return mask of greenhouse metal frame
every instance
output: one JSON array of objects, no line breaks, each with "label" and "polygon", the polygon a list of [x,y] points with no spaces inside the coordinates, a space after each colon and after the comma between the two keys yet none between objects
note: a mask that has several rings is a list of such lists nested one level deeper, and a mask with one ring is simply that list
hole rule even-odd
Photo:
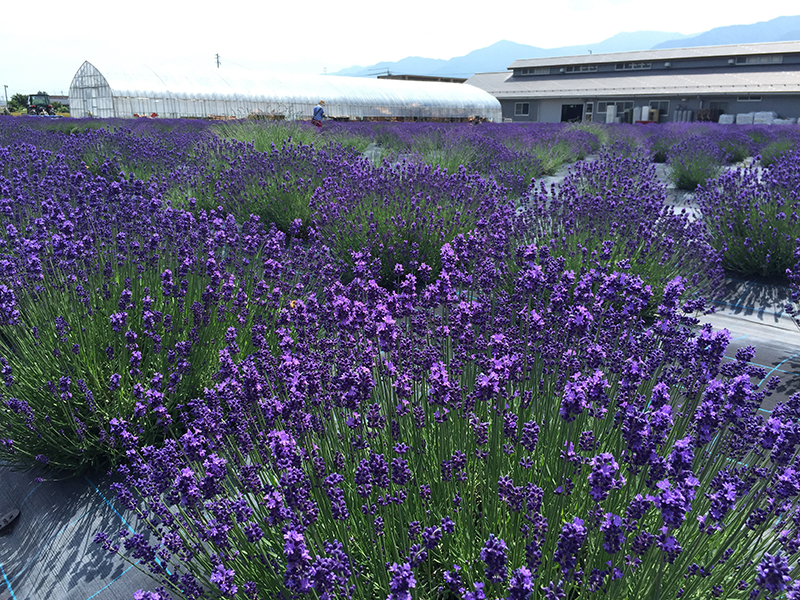
[{"label": "greenhouse metal frame", "polygon": [[325,100],[327,117],[358,120],[461,120],[477,116],[493,121],[501,121],[501,104],[492,95],[474,86],[466,84],[326,76],[291,76],[260,73],[238,68],[211,69],[199,74],[174,73],[169,68],[102,71],[86,60],[76,73],[69,88],[70,114],[75,117],[130,118],[138,116],[156,116],[164,118],[265,118],[295,120],[310,119],[314,106],[321,100]]}]

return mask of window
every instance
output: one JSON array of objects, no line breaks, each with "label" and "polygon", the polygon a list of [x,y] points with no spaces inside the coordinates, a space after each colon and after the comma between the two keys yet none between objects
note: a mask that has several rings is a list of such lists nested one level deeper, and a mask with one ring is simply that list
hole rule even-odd
[{"label": "window", "polygon": [[538,75],[546,75],[550,74],[550,67],[539,67],[537,68],[526,68],[518,70],[517,74],[521,76]]},{"label": "window", "polygon": [[587,102],[585,105],[585,111],[587,114],[591,114],[593,111],[593,102]]},{"label": "window", "polygon": [[564,72],[567,73],[592,72],[596,72],[598,69],[597,65],[574,65],[572,66],[567,66],[564,68]]},{"label": "window", "polygon": [[628,62],[626,63],[618,63],[614,66],[616,70],[636,70],[651,69],[651,62]]},{"label": "window", "polygon": [[597,113],[606,113],[608,106],[616,106],[616,114],[620,115],[626,110],[633,109],[633,101],[619,101],[615,102],[597,102]]},{"label": "window", "polygon": [[736,57],[735,63],[738,65],[773,64],[778,64],[782,63],[782,55],[763,55],[761,56],[742,56]]},{"label": "window", "polygon": [[659,115],[664,115],[668,114],[669,108],[669,101],[663,100],[665,101],[649,101],[649,109],[654,109],[659,111]]},{"label": "window", "polygon": [[515,116],[529,116],[529,110],[530,104],[527,102],[516,102],[515,105]]},{"label": "window", "polygon": [[756,96],[749,95],[745,96],[738,96],[737,99],[738,102],[759,102],[763,99],[761,96]]},{"label": "window", "polygon": [[719,111],[724,114],[728,108],[728,103],[719,101],[710,101],[709,104],[709,109],[713,111]]}]

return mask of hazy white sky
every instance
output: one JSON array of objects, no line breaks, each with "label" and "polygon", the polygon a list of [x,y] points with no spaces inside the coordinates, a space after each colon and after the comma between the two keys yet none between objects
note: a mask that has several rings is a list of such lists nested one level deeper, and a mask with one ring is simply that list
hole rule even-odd
[{"label": "hazy white sky", "polygon": [[428,0],[325,2],[321,1],[241,3],[237,2],[183,3],[181,8],[168,1],[142,0],[122,4],[97,2],[81,4],[50,0],[37,0],[29,10],[3,10],[0,16],[0,85],[6,85],[9,99],[13,93],[29,94],[40,89],[53,94],[67,93],[73,75],[85,60],[103,65],[154,65],[160,62],[184,64],[194,72],[202,66],[215,67],[215,55],[219,53],[222,64],[262,70],[316,74],[329,73],[354,65],[366,66],[381,61],[394,61],[409,56],[449,59],[492,44],[503,39],[544,48],[596,43],[619,33],[647,30],[691,34],[726,25],[749,24],[796,13],[786,0],[763,0],[757,3],[736,0],[722,4],[690,0],[655,3],[638,0],[563,0],[559,2],[449,2],[445,5]]}]

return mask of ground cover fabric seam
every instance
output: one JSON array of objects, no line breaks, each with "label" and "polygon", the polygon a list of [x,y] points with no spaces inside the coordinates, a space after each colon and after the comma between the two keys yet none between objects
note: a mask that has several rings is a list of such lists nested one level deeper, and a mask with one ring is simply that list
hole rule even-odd
[{"label": "ground cover fabric seam", "polygon": [[796,357],[800,356],[800,351],[791,356],[786,358],[773,368],[759,383],[759,387],[764,383],[771,374],[777,371],[783,373],[786,371],[779,370],[779,367],[788,361]]},{"label": "ground cover fabric seam", "polygon": [[0,563],[0,572],[2,572],[3,577],[6,583],[8,589],[11,595],[12,599],[17,600],[10,582],[3,568],[2,563]]}]

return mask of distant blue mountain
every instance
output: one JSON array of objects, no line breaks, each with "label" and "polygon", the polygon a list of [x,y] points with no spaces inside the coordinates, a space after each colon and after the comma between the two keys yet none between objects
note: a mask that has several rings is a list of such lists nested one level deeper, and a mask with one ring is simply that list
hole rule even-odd
[{"label": "distant blue mountain", "polygon": [[679,40],[667,40],[653,47],[658,49],[665,48],[693,47],[719,45],[757,43],[800,40],[800,16],[786,16],[749,25],[737,25],[715,28],[704,33]]},{"label": "distant blue mountain", "polygon": [[417,57],[408,57],[395,62],[382,62],[369,66],[354,66],[338,71],[332,75],[367,77],[388,74],[404,74],[461,77],[467,78],[476,73],[505,71],[514,60],[631,51],[654,49],[800,40],[800,16],[778,18],[750,25],[740,25],[716,28],[701,34],[687,36],[679,33],[648,31],[621,33],[600,42],[546,49],[505,40],[448,60]]}]

